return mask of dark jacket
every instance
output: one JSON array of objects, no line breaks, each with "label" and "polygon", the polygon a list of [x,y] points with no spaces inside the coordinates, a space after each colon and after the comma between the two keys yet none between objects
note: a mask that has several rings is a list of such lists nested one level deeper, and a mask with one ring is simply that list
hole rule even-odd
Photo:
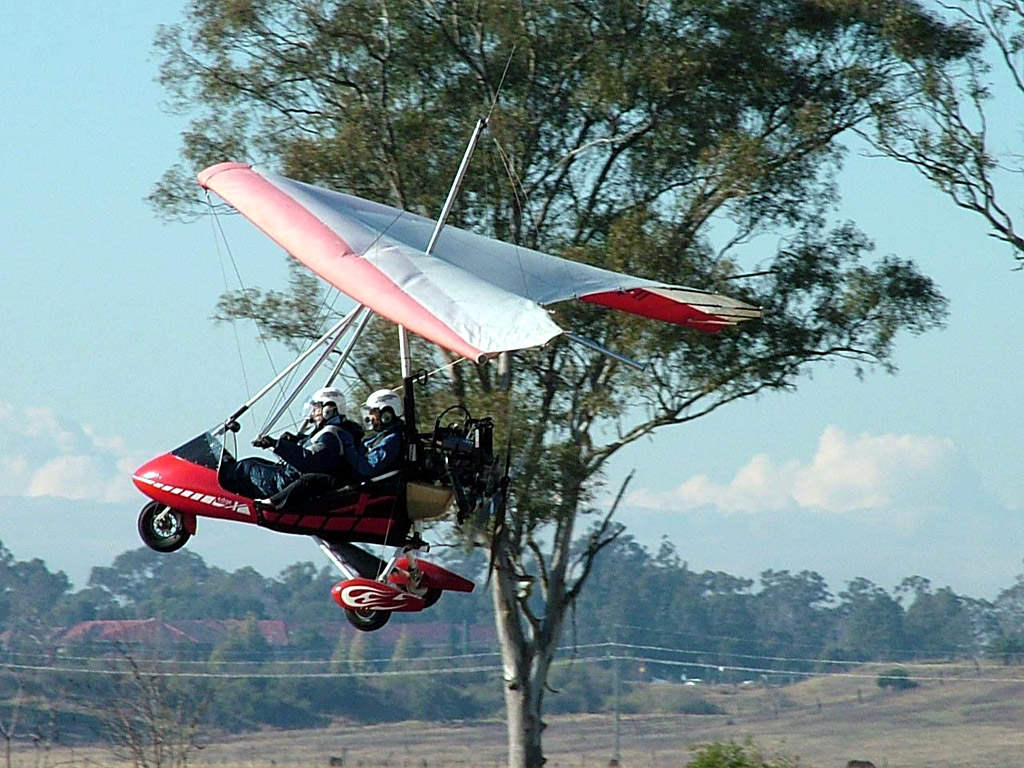
[{"label": "dark jacket", "polygon": [[361,452],[353,446],[351,453],[346,450],[346,456],[357,474],[365,478],[371,478],[384,474],[400,467],[403,453],[404,422],[397,417],[393,422],[364,441]]},{"label": "dark jacket", "polygon": [[273,451],[285,462],[303,473],[321,473],[333,475],[340,478],[347,478],[351,473],[346,459],[351,452],[355,451],[355,442],[350,432],[344,426],[341,417],[335,416],[324,421],[319,429],[306,438],[298,441],[280,438]]}]

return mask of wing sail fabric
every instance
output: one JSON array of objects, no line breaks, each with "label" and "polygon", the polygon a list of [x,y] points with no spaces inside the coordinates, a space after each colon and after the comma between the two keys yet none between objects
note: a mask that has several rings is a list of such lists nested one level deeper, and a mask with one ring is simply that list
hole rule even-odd
[{"label": "wing sail fabric", "polygon": [[675,324],[682,325],[708,332],[714,332],[746,320],[761,317],[761,310],[737,300],[709,292],[653,283],[645,287],[637,287],[623,291],[597,293],[579,297],[584,301]]},{"label": "wing sail fabric", "polygon": [[200,172],[199,183],[220,196],[306,266],[353,299],[439,345],[476,361],[499,352],[539,346],[562,333],[543,306],[573,298],[711,332],[761,314],[758,309],[727,297],[620,274],[509,244],[453,227],[446,227],[431,255],[424,252],[434,228],[434,221],[388,206],[313,186],[240,164],[223,163]]}]

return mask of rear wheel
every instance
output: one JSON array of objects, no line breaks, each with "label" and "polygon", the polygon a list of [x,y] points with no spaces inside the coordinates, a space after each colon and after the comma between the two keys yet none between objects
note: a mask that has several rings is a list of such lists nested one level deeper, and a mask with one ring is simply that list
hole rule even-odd
[{"label": "rear wheel", "polygon": [[173,552],[183,547],[191,536],[184,524],[184,516],[178,511],[158,502],[153,501],[144,506],[139,515],[138,522],[138,531],[143,542],[153,550],[164,553]]},{"label": "rear wheel", "polygon": [[349,622],[358,630],[366,632],[374,631],[381,628],[389,621],[392,612],[388,611],[370,610],[355,610],[345,609],[345,615]]},{"label": "rear wheel", "polygon": [[421,596],[424,603],[424,608],[428,608],[435,604],[440,598],[443,590],[432,588],[428,588],[425,593]]}]

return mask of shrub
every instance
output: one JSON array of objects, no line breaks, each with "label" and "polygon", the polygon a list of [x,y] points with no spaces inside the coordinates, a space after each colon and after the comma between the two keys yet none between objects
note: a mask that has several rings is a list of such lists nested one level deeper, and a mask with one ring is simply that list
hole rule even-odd
[{"label": "shrub", "polygon": [[694,688],[673,684],[638,684],[625,696],[621,706],[621,711],[629,713],[688,714],[708,715],[724,713],[722,708],[706,699]]},{"label": "shrub", "polygon": [[906,671],[900,668],[893,668],[880,674],[876,681],[878,687],[883,689],[888,688],[895,690],[907,690],[917,687],[918,683],[911,679]]},{"label": "shrub", "polygon": [[608,694],[613,685],[610,671],[578,665],[556,668],[549,683],[553,691],[545,697],[545,711],[551,714],[590,713],[600,712],[611,707]]},{"label": "shrub", "polygon": [[800,763],[798,759],[786,757],[777,757],[770,760],[749,740],[741,744],[731,741],[725,742],[715,742],[695,747],[696,757],[686,768],[796,768]]}]

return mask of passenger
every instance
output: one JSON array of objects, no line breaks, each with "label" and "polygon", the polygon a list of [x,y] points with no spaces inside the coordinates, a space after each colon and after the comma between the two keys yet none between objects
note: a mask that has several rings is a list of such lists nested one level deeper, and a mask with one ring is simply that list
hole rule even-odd
[{"label": "passenger", "polygon": [[313,425],[313,433],[301,439],[287,433],[276,439],[269,436],[262,436],[253,441],[253,445],[260,448],[271,448],[281,459],[278,463],[256,457],[242,459],[226,470],[224,484],[229,489],[261,501],[266,506],[274,506],[266,497],[275,496],[305,475],[320,475],[324,477],[308,481],[303,484],[309,491],[312,486],[334,486],[350,483],[356,477],[346,457],[356,455],[358,435],[362,430],[357,424],[345,419],[345,401],[343,393],[334,388],[325,388],[315,392],[310,402],[311,410],[309,420]]},{"label": "passenger", "polygon": [[[318,472],[305,473],[268,498],[257,501],[257,508],[285,511],[292,506],[353,482],[377,477],[401,466],[404,425],[402,420],[403,406],[401,398],[389,390],[379,390],[369,397],[364,407],[364,421],[374,435],[364,441],[345,445],[345,463],[347,472],[341,477],[335,474]],[[361,438],[364,430],[357,424],[346,419],[342,427]]]},{"label": "passenger", "polygon": [[350,464],[358,475],[365,479],[376,477],[400,468],[403,456],[404,432],[404,410],[402,398],[389,389],[382,389],[371,394],[364,405],[364,424],[374,434],[364,441],[362,453],[345,454]]}]

